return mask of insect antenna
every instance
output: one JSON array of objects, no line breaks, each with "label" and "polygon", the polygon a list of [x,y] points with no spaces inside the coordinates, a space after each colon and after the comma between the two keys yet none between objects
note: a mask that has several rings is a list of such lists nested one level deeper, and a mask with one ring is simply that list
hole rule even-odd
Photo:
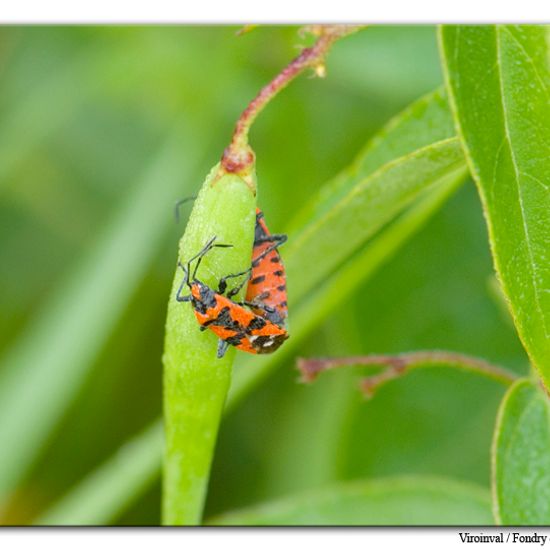
[{"label": "insect antenna", "polygon": [[174,215],[176,223],[179,224],[180,220],[180,207],[184,204],[191,201],[196,200],[197,196],[198,195],[195,195],[188,197],[177,201],[174,207]]},{"label": "insect antenna", "polygon": [[217,237],[213,236],[205,245],[201,251],[200,251],[187,262],[187,274],[191,273],[191,266],[192,262],[196,260],[196,263],[193,271],[192,280],[196,280],[196,275],[199,267],[201,263],[203,257],[213,248],[228,248],[234,246],[231,244],[214,244]]}]

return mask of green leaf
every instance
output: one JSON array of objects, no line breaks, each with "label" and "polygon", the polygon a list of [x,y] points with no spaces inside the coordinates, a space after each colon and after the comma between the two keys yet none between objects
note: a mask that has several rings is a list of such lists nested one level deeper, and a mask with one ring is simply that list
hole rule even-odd
[{"label": "green leaf", "polygon": [[533,364],[537,367],[546,385],[550,388],[550,263],[548,259],[550,240],[550,75],[548,57],[547,26],[449,26],[441,29],[440,39],[449,95],[462,141],[480,193],[488,225],[495,266],[513,315],[518,332]]},{"label": "green leaf", "polygon": [[326,213],[294,238],[290,238],[286,253],[287,274],[290,300],[295,303],[301,299],[380,228],[414,200],[421,192],[462,171],[464,167],[464,158],[458,138],[450,138],[433,144],[389,162],[354,186],[345,196]]},{"label": "green leaf", "polygon": [[[191,179],[196,161],[193,157],[193,146],[178,129],[162,149],[112,222],[108,224],[87,256],[52,297],[3,359],[0,368],[0,445],[2,451],[2,467],[0,471],[0,502],[6,500],[34,462],[55,426],[66,410],[85,379],[87,373],[142,278],[159,245],[172,223],[167,214],[182,191],[182,181]],[[181,154],[182,142],[189,153],[183,158]]]},{"label": "green leaf", "polygon": [[550,521],[550,404],[548,398],[537,383],[529,380],[520,380],[509,389],[502,402],[497,419],[493,447],[493,470],[492,474],[494,512],[497,523],[507,525],[548,525]]},{"label": "green leaf", "polygon": [[485,525],[492,523],[489,492],[484,488],[468,483],[441,478],[409,476],[375,480],[349,482],[284,498],[245,509],[227,513],[212,519],[209,523],[216,525],[465,525]]},{"label": "green leaf", "polygon": [[[217,357],[218,337],[211,331],[201,331],[191,304],[177,301],[176,296],[184,278],[183,271],[177,266],[168,304],[164,354],[164,413],[166,442],[163,487],[163,523],[169,525],[187,525],[200,523],[218,428],[230,381],[235,349],[231,345],[222,359]],[[218,244],[230,244],[230,248],[215,248],[202,258],[197,278],[211,287],[217,288],[218,281],[227,273],[242,273],[250,266],[256,215],[255,192],[242,177],[231,174],[219,175],[220,166],[216,165],[206,179],[194,205],[192,213],[179,247],[179,261],[186,262],[196,255],[213,236]],[[183,294],[190,294],[186,286]],[[191,268],[195,268],[199,263],[192,263]]]}]

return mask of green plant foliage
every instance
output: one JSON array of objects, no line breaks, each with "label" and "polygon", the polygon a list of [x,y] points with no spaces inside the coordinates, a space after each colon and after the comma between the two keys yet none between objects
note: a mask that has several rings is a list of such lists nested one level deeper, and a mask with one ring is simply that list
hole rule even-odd
[{"label": "green plant foliage", "polygon": [[304,494],[295,495],[246,509],[234,511],[212,519],[209,523],[216,525],[403,525],[483,525],[491,523],[490,496],[486,489],[452,480],[412,476],[401,478],[349,482]]},{"label": "green plant foliage", "polygon": [[[47,77],[38,86],[26,91],[18,103],[18,108],[9,113],[2,126],[0,137],[0,188],[9,183],[9,175],[25,158],[31,148],[64,125],[71,116],[96,93],[98,88],[96,71],[90,71],[90,65],[95,66],[108,61],[108,56],[98,55],[94,52],[91,56],[88,54],[78,55],[57,72]],[[44,96],[53,99],[48,104],[44,104]]]},{"label": "green plant foliage", "polygon": [[[423,198],[401,218],[374,238],[362,252],[354,257],[336,274],[324,283],[320,289],[293,311],[292,324],[292,336],[276,354],[262,357],[246,358],[236,365],[227,404],[229,410],[237,406],[242,399],[287,357],[297,350],[306,337],[312,333],[342,301],[346,295],[350,295],[398,251],[401,246],[437,211],[449,196],[463,180],[464,173],[450,177]],[[121,507],[127,502],[129,486],[120,485],[119,503]],[[78,487],[65,499],[69,502],[73,502],[75,497],[83,488]],[[134,463],[141,464],[141,456],[137,451],[135,459],[129,459]],[[150,462],[153,472],[158,471],[159,465]],[[125,477],[123,465],[119,465],[119,475]],[[91,518],[95,517],[101,511],[92,509]],[[93,487],[91,480],[85,483],[83,487]],[[103,485],[98,485],[97,490],[101,495]],[[107,467],[108,471],[116,467],[116,460],[111,467]],[[138,440],[148,438],[146,432]],[[97,499],[94,494],[93,503]],[[90,513],[89,508],[85,513]]]},{"label": "green plant foliage", "polygon": [[[228,408],[233,407],[261,380],[271,371],[278,366],[285,357],[293,353],[302,343],[338,306],[346,297],[350,296],[392,256],[427,221],[464,179],[464,173],[458,172],[445,179],[434,189],[420,200],[400,218],[374,238],[361,252],[355,255],[332,276],[325,281],[317,290],[311,289],[308,298],[296,307],[292,333],[292,337],[276,355],[255,359],[247,359],[236,365],[234,380],[229,395]],[[307,266],[303,264],[302,269],[306,270]]]},{"label": "green plant foliage", "polygon": [[[57,293],[51,296],[49,302],[6,355],[0,368],[0,446],[4,449],[0,477],[0,500],[6,500],[36,459],[51,432],[78,392],[93,362],[139,282],[150,259],[167,230],[166,209],[172,202],[180,183],[181,173],[193,173],[193,163],[182,163],[179,150],[187,142],[179,129],[162,149],[147,170],[133,193],[124,203],[91,250]],[[130,239],[140,243],[139,247],[124,246]]]},{"label": "green plant foliage", "polygon": [[[439,182],[451,174],[457,174],[464,168],[464,158],[457,138],[451,138],[430,145],[387,163],[353,187],[348,194],[335,205],[320,219],[310,225],[294,239],[290,243],[286,251],[287,265],[287,276],[292,285],[292,298],[295,302],[299,300],[369,237],[407,205],[422,191]],[[303,266],[306,257],[309,265],[315,265],[317,269],[304,271]]]},{"label": "green plant foliage", "polygon": [[509,389],[501,404],[495,430],[492,461],[493,465],[492,479],[494,500],[493,504],[495,519],[499,524],[510,525],[547,525],[550,521],[550,404],[547,396],[535,381],[527,380],[519,380]]},{"label": "green plant foliage", "polygon": [[550,164],[548,150],[550,139],[550,70],[548,64],[547,28],[543,26],[501,26],[456,26],[442,27],[441,46],[449,93],[460,133],[473,175],[478,185],[487,220],[495,265],[513,314],[518,331],[532,362],[537,368],[546,385],[550,387],[550,264],[547,259],[550,240]]},{"label": "green plant foliage", "polygon": [[[200,522],[211,462],[219,424],[229,385],[235,348],[231,347],[221,360],[216,357],[218,342],[216,335],[208,330],[201,334],[192,306],[176,301],[176,295],[184,277],[181,269],[177,267],[168,306],[164,361],[164,415],[166,438],[164,466],[163,523],[169,525],[188,525]],[[255,191],[239,176],[227,174],[220,177],[218,173],[220,166],[216,165],[207,177],[197,198],[188,225],[179,245],[179,259],[183,264],[197,254],[212,237],[217,237],[216,243],[230,244],[231,248],[213,248],[203,259],[197,274],[197,279],[215,289],[221,277],[229,273],[242,273],[250,265],[255,223]],[[244,287],[235,299],[243,296]],[[184,295],[191,291],[184,286]]]},{"label": "green plant foliage", "polygon": [[[486,493],[490,483],[490,442],[502,390],[495,382],[447,369],[419,369],[380,388],[373,399],[365,402],[357,388],[362,370],[335,369],[311,385],[297,384],[296,357],[343,356],[445,349],[480,357],[525,376],[529,362],[515,331],[486,287],[493,270],[479,195],[469,181],[463,140],[454,127],[455,93],[444,88],[434,26],[372,26],[337,43],[327,58],[327,79],[298,78],[259,116],[250,134],[259,176],[258,201],[272,233],[288,232],[289,240],[280,250],[288,274],[289,340],[272,356],[253,356],[230,350],[227,362],[215,359],[216,343],[209,331],[201,333],[188,303],[175,303],[174,296],[183,274],[179,268],[174,279],[175,251],[183,229],[172,222],[175,201],[198,193],[202,178],[228,145],[237,117],[255,93],[295,56],[297,43],[311,45],[315,37],[298,37],[296,27],[266,26],[236,38],[237,27],[174,26],[122,27],[18,27],[2,28],[0,99],[0,392],[1,486],[11,498],[0,503],[2,524],[118,524],[199,523],[204,503],[206,518],[223,518],[228,511],[273,510],[295,525],[304,520],[302,504],[336,514],[330,495],[383,523],[491,522]],[[214,250],[199,275],[209,282],[247,265],[254,201],[233,209],[233,196],[193,214],[191,253],[203,246],[214,223],[218,237],[242,243],[234,259],[229,249]],[[512,34],[531,52],[544,50],[532,27],[514,27],[501,33],[501,59],[506,67],[505,91],[543,61],[538,57],[526,68]],[[170,368],[168,476],[161,519],[162,363],[168,295]],[[520,134],[533,152],[545,147],[546,133],[525,133],[518,120],[530,122],[541,101],[513,99],[508,108],[513,150]],[[540,340],[535,307],[521,330]],[[543,156],[534,154],[525,173],[536,176]],[[219,421],[234,354],[235,364],[221,427]],[[485,101],[484,84],[494,82],[489,71],[475,99]],[[524,295],[523,313],[535,291]],[[194,205],[181,208],[182,220]],[[540,82],[532,82],[536,100]],[[179,259],[188,258],[187,244]]]}]

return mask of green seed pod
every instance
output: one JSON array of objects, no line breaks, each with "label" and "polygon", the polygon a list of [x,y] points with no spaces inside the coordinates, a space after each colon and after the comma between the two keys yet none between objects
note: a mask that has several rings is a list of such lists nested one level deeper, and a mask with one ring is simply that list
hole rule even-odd
[{"label": "green seed pod", "polygon": [[[200,523],[204,498],[218,427],[230,381],[235,349],[231,347],[222,359],[216,358],[217,338],[210,330],[201,332],[190,303],[176,301],[176,294],[184,277],[183,270],[177,267],[168,307],[164,357],[164,411],[166,439],[163,490],[163,523],[167,525],[190,525]],[[218,244],[231,244],[232,248],[214,248],[205,255],[197,273],[198,279],[215,289],[220,278],[229,274],[242,272],[250,266],[253,243],[255,218],[255,175],[243,176],[225,173],[216,165],[208,176],[196,200],[186,229],[179,246],[179,259],[183,264],[202,249],[208,240],[215,236]],[[181,293],[189,295],[189,289],[184,288]]]}]

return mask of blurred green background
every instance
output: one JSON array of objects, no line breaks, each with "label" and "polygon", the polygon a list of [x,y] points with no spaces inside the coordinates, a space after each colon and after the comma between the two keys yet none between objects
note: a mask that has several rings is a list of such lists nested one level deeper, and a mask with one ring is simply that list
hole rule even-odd
[{"label": "blurred green background", "polygon": [[[25,523],[47,507],[161,413],[161,361],[165,314],[179,237],[184,227],[173,222],[174,201],[194,193],[227,144],[238,115],[263,84],[267,83],[305,44],[293,27],[262,27],[237,38],[235,27],[81,27],[5,27],[0,29],[0,368],[7,369],[12,352],[24,339],[40,312],[92,254],[98,241],[109,240],[114,220],[141,196],[139,232],[127,232],[111,256],[121,274],[120,308],[114,307],[104,344],[80,382],[67,381],[79,390],[19,488],[6,513],[6,523]],[[504,390],[495,384],[466,374],[435,369],[416,372],[386,386],[368,403],[356,391],[357,373],[350,370],[327,373],[313,386],[297,385],[293,359],[285,364],[222,423],[205,516],[335,481],[407,473],[440,474],[489,486],[489,451],[497,404]],[[352,298],[345,301],[298,353],[302,356],[363,354],[442,348],[480,356],[525,373],[527,362],[515,332],[489,288],[492,265],[479,201],[472,182],[468,182],[409,244]],[[338,42],[329,56],[327,79],[300,78],[282,93],[259,118],[250,139],[257,155],[259,202],[273,232],[284,232],[285,224],[325,181],[349,164],[370,136],[407,104],[442,83],[434,26],[377,26]],[[114,522],[120,524],[159,523],[160,481]],[[89,333],[69,335],[76,347],[85,346]],[[90,331],[95,333],[94,310],[90,309]]]}]

